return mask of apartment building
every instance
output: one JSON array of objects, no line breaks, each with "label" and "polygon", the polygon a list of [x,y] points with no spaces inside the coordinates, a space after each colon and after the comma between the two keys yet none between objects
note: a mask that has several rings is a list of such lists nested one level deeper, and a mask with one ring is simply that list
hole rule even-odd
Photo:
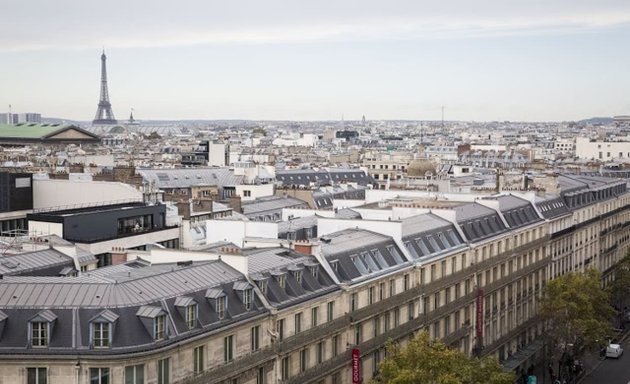
[{"label": "apartment building", "polygon": [[[600,177],[560,175],[555,181],[560,193],[546,197],[518,193],[458,199],[453,193],[441,199],[420,199],[412,205],[404,196],[352,210],[359,215],[316,217],[317,237],[302,241],[277,238],[278,230],[268,239],[250,239],[248,245],[258,244],[260,248],[238,250],[216,246],[211,253],[163,249],[126,252],[127,263],[99,269],[74,277],[7,276],[0,281],[0,361],[0,378],[17,383],[115,382],[144,383],[351,383],[352,350],[359,349],[364,382],[378,373],[378,364],[385,356],[384,349],[387,339],[404,343],[419,330],[427,330],[431,336],[469,354],[497,356],[507,369],[518,371],[536,361],[542,346],[536,299],[546,281],[570,270],[581,270],[592,265],[602,269],[606,280],[627,249],[629,198],[625,182]],[[260,227],[271,223],[246,222]]]}]

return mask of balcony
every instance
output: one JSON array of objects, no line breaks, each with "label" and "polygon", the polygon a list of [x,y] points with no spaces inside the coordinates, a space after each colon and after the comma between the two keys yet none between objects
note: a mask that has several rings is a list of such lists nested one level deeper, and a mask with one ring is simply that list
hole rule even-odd
[{"label": "balcony", "polygon": [[509,341],[516,336],[529,328],[537,325],[541,320],[540,316],[536,315],[523,323],[508,331],[508,333],[502,336],[498,339],[492,343],[484,347],[481,353],[482,357],[488,355],[492,353],[502,345]]},{"label": "balcony", "polygon": [[280,380],[280,384],[301,384],[311,382],[322,378],[333,373],[341,368],[350,364],[351,360],[351,349],[349,349],[338,355],[304,371],[286,380]]},{"label": "balcony", "polygon": [[350,324],[350,317],[346,314],[333,320],[308,329],[304,331],[289,337],[287,337],[277,343],[273,351],[279,354],[284,354],[296,349],[302,348],[304,346],[329,336]]},{"label": "balcony", "polygon": [[215,368],[211,368],[185,380],[181,381],[182,384],[213,384],[222,382],[232,377],[240,375],[249,370],[266,364],[275,359],[276,356],[272,353],[272,347],[266,347],[243,357],[238,357],[231,361],[223,364]]}]

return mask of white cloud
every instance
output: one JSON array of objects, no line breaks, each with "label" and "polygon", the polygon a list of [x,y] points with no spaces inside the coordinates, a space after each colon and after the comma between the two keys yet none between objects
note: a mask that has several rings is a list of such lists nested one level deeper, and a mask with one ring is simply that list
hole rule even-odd
[{"label": "white cloud", "polygon": [[104,4],[99,2],[63,0],[57,2],[31,0],[10,2],[3,13],[12,16],[0,22],[0,47],[6,50],[75,49],[93,48],[104,44],[109,47],[147,47],[204,44],[256,44],[325,41],[378,41],[395,39],[454,38],[522,34],[569,33],[630,24],[630,1],[609,1],[587,2],[560,0],[552,2],[537,0],[521,1],[488,0],[410,1],[406,0],[386,1],[371,0],[321,1],[185,1],[173,2],[138,0],[130,2],[111,0]]}]

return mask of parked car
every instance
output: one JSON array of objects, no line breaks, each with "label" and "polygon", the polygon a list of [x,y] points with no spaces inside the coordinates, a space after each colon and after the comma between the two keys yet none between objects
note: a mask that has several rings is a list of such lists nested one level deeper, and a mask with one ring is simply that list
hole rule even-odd
[{"label": "parked car", "polygon": [[623,353],[623,349],[621,345],[619,344],[609,344],[606,349],[606,357],[609,358],[619,358]]}]

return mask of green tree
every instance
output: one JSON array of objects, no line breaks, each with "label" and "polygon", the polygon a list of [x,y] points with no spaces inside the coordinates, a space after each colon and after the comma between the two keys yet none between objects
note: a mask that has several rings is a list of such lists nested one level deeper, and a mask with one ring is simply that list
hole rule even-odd
[{"label": "green tree", "polygon": [[388,357],[380,363],[380,375],[371,381],[372,384],[416,384],[420,383],[427,384],[513,384],[515,379],[513,374],[504,372],[496,358],[491,357],[481,358],[470,357],[458,350],[449,348],[442,342],[438,340],[431,340],[428,334],[426,331],[417,334],[404,348],[394,343],[389,343],[387,347]]},{"label": "green tree", "polygon": [[558,346],[573,357],[580,357],[586,348],[600,347],[611,334],[612,329],[611,322],[614,317],[615,312],[610,303],[610,292],[601,286],[601,274],[596,269],[589,269],[583,273],[570,272],[548,282],[543,290],[540,302],[540,312],[548,327],[548,335],[553,345]]},{"label": "green tree", "polygon": [[627,255],[616,264],[614,272],[614,279],[611,284],[610,287],[613,303],[621,310],[624,306],[630,296],[630,251],[628,251]]}]

